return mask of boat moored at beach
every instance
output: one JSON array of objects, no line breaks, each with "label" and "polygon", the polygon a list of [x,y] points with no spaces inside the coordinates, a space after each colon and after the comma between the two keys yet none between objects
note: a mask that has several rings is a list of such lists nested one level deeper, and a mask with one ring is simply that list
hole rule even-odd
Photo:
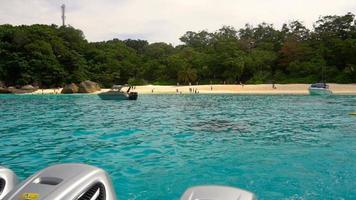
[{"label": "boat moored at beach", "polygon": [[332,93],[332,92],[329,88],[329,86],[325,83],[315,83],[310,86],[308,90],[309,90],[309,94],[312,95],[331,95]]},{"label": "boat moored at beach", "polygon": [[130,92],[130,91],[132,88],[132,86],[128,86],[128,90],[124,91],[122,89],[127,86],[118,85],[114,85],[110,90],[106,92],[100,93],[97,95],[103,100],[137,100],[138,96],[138,93],[136,92]]}]

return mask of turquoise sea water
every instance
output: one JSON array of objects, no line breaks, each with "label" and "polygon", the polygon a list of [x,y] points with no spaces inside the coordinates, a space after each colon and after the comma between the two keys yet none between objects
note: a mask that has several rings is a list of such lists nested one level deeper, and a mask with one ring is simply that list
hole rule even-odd
[{"label": "turquoise sea water", "polygon": [[23,179],[46,166],[58,163],[81,162],[98,166],[108,171],[113,180],[119,199],[162,200],[178,199],[185,189],[191,186],[203,184],[219,184],[240,187],[254,192],[261,199],[356,199],[356,117],[347,114],[356,110],[356,96],[346,96],[317,97],[309,96],[250,96],[228,95],[140,95],[138,101],[103,101],[94,95],[60,95],[56,96],[24,95],[0,95],[0,164],[12,169]]}]

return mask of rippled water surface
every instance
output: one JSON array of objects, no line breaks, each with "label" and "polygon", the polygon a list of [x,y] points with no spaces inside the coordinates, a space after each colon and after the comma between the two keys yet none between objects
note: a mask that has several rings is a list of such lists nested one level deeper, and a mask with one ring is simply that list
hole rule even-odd
[{"label": "rippled water surface", "polygon": [[255,192],[259,199],[356,199],[356,117],[347,114],[356,110],[356,96],[313,97],[309,96],[249,96],[227,95],[140,95],[138,101],[103,101],[94,95],[55,96],[17,95],[0,95],[0,164],[12,169],[23,179],[46,166],[58,163],[75,162],[83,162],[101,167],[108,171],[113,180],[119,199],[161,200],[178,199],[187,187],[202,184],[220,184],[240,187]]}]

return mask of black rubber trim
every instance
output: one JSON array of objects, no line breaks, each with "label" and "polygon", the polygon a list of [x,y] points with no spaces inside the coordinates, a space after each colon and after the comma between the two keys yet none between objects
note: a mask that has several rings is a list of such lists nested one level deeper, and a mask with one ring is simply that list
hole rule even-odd
[{"label": "black rubber trim", "polygon": [[0,195],[1,195],[5,187],[5,185],[6,183],[4,179],[0,178]]},{"label": "black rubber trim", "polygon": [[106,198],[106,193],[104,185],[101,183],[97,183],[92,186],[84,193],[77,199],[80,200],[90,200],[95,194],[98,190],[99,188],[100,190],[99,196],[95,199],[98,200],[105,200]]}]

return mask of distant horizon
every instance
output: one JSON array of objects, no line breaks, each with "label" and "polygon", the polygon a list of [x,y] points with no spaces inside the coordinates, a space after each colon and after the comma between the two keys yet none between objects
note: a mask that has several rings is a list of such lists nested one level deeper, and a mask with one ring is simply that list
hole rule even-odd
[{"label": "distant horizon", "polygon": [[178,38],[188,31],[196,31],[206,30],[210,32],[217,30],[223,26],[232,26],[237,29],[242,28],[247,24],[254,26],[264,22],[269,24],[273,24],[274,28],[280,29],[283,24],[296,20],[301,21],[309,29],[313,29],[313,23],[318,20],[321,16],[330,15],[344,15],[349,12],[356,13],[356,1],[342,0],[337,2],[328,0],[327,1],[317,0],[312,2],[305,0],[290,2],[278,0],[272,0],[268,2],[262,2],[258,0],[243,1],[221,0],[223,1],[205,0],[198,0],[193,2],[173,0],[166,1],[160,0],[153,0],[149,2],[144,2],[136,0],[123,0],[119,1],[105,0],[100,2],[79,0],[74,1],[64,0],[59,1],[37,0],[32,1],[18,0],[11,1],[0,1],[0,24],[22,25],[43,24],[50,25],[52,24],[61,25],[61,11],[60,7],[63,3],[67,6],[66,18],[67,24],[76,28],[82,30],[87,40],[91,42],[105,41],[117,38],[121,40],[132,39],[137,39],[146,40],[150,43],[161,42],[169,43],[175,46],[181,44]]}]

